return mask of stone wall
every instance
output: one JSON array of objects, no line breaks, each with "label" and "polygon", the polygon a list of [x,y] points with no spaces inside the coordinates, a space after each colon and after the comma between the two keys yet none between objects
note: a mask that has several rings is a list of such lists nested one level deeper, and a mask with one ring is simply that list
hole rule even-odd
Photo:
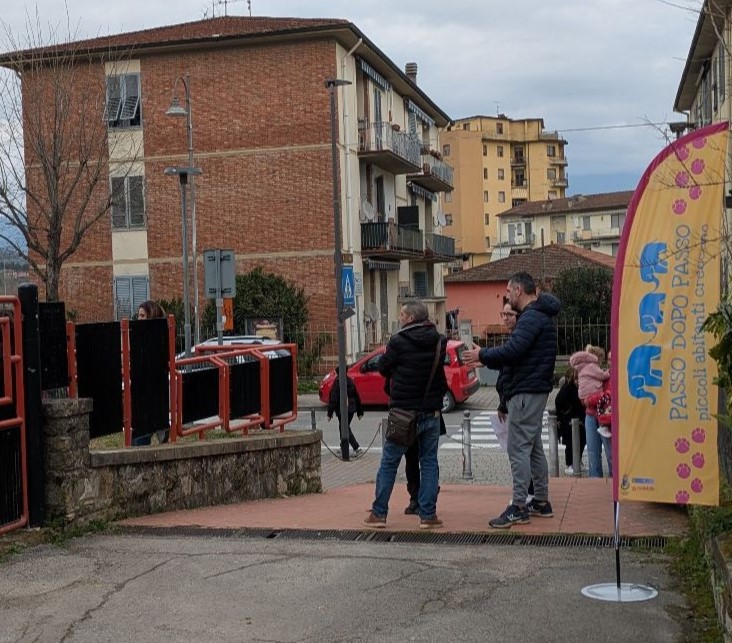
[{"label": "stone wall", "polygon": [[45,474],[46,516],[49,521],[59,519],[68,524],[84,524],[94,520],[110,520],[129,516],[275,497],[282,494],[292,495],[322,491],[320,472],[320,431],[290,431],[237,438],[104,451],[89,451],[89,414],[93,405],[90,400],[44,400]]}]

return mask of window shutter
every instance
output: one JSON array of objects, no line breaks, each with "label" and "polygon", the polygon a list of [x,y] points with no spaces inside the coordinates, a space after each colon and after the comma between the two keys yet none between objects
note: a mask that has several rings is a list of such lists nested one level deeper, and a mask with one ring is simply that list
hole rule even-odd
[{"label": "window shutter", "polygon": [[130,226],[142,226],[145,222],[145,209],[143,187],[143,176],[129,176],[127,179],[128,183]]},{"label": "window shutter", "polygon": [[415,296],[423,298],[427,296],[427,276],[426,272],[414,272],[414,276]]},{"label": "window shutter", "polygon": [[148,277],[145,276],[131,277],[132,287],[132,310],[136,313],[140,305],[149,298],[148,293]]},{"label": "window shutter", "polygon": [[112,123],[118,120],[122,100],[120,83],[118,76],[109,76],[106,78],[107,92],[107,101],[105,113],[105,119],[108,123]]},{"label": "window shutter", "polygon": [[130,277],[115,277],[114,282],[115,312],[116,319],[119,320],[125,317],[128,318],[131,316],[131,281]]},{"label": "window shutter", "polygon": [[119,120],[131,120],[135,118],[137,114],[139,105],[139,74],[128,74],[123,77],[124,81],[124,95],[119,116]]},{"label": "window shutter", "polygon": [[125,228],[127,225],[126,208],[125,177],[111,177],[112,203],[112,228]]}]

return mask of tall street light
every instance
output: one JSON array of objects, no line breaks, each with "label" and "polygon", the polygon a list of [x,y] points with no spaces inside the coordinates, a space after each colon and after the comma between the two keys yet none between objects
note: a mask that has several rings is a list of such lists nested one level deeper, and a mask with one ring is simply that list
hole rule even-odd
[{"label": "tall street light", "polygon": [[336,115],[336,87],[353,84],[349,81],[340,79],[326,79],[325,85],[330,95],[330,118],[331,140],[334,224],[335,242],[335,250],[334,254],[335,264],[336,299],[337,321],[338,367],[339,375],[338,382],[340,398],[340,425],[341,451],[343,460],[349,461],[349,443],[347,381],[345,351],[345,320],[354,312],[344,310],[344,302],[342,284],[343,263],[342,258],[342,241],[340,205],[340,182],[338,161]]},{"label": "tall street light", "polygon": [[202,174],[201,168],[191,166],[165,167],[164,174],[170,176],[178,176],[179,180],[181,196],[182,224],[182,248],[183,282],[184,323],[185,345],[185,357],[191,357],[191,331],[189,298],[190,283],[188,269],[189,260],[188,255],[187,228],[186,189],[189,175],[192,181],[194,176]]},{"label": "tall street light", "polygon": [[[184,76],[178,76],[175,80],[173,88],[173,94],[169,108],[164,112],[169,116],[180,117],[185,115],[186,121],[188,152],[188,167],[194,167],[193,132],[189,73]],[[198,280],[197,259],[196,195],[194,175],[190,176],[191,212],[191,246],[193,258],[193,277],[194,287],[193,291],[194,305],[194,322],[195,344],[200,343],[200,326]],[[181,106],[178,98],[177,91],[179,83],[183,85],[185,94],[185,107]]]}]

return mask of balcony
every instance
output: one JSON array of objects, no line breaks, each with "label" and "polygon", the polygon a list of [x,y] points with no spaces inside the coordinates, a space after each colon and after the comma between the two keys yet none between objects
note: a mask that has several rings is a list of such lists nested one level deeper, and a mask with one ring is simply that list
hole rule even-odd
[{"label": "balcony", "polygon": [[526,180],[521,182],[512,182],[511,196],[513,200],[515,198],[528,199],[528,192]]},{"label": "balcony", "polygon": [[394,174],[406,174],[419,172],[422,168],[421,153],[420,155],[421,145],[417,138],[399,130],[394,129],[391,124],[386,122],[368,123],[361,121],[359,125],[359,144],[358,153],[359,157],[377,165]]},{"label": "balcony", "polygon": [[528,235],[515,234],[513,238],[509,238],[509,240],[500,242],[494,245],[498,247],[523,248],[531,248],[535,242],[536,238],[536,234],[532,233]]},{"label": "balcony", "polygon": [[611,242],[620,240],[621,228],[603,228],[605,229],[581,230],[575,230],[573,234],[573,240],[579,245],[589,245],[593,242]]},{"label": "balcony", "polygon": [[554,179],[553,180],[552,178],[551,183],[553,187],[562,188],[567,188],[568,186],[568,177],[559,177]]},{"label": "balcony", "polygon": [[510,161],[511,167],[516,167],[525,166],[527,162],[526,157],[522,156],[513,156]]},{"label": "balcony", "polygon": [[454,185],[453,180],[453,167],[441,160],[436,158],[430,154],[424,154],[421,156],[422,164],[422,171],[419,173],[410,173],[407,178],[414,183],[434,192],[444,192],[453,190]]},{"label": "balcony", "polygon": [[380,257],[386,259],[397,260],[422,257],[424,252],[424,244],[422,231],[411,226],[398,225],[392,222],[370,222],[361,224],[361,243],[362,257]]},{"label": "balcony", "polygon": [[456,257],[455,242],[454,238],[434,233],[425,233],[425,261],[433,263],[445,263],[454,261]]},{"label": "balcony", "polygon": [[568,164],[566,157],[562,156],[555,156],[553,157],[549,157],[549,162],[551,165],[562,166],[567,166]]}]

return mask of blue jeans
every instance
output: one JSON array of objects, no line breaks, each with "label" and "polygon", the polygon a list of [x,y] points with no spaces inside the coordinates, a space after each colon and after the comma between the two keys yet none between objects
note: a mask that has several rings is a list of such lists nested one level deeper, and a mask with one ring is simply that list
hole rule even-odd
[{"label": "blue jeans", "polygon": [[[439,482],[439,475],[437,455],[439,440],[440,419],[433,413],[419,413],[417,421],[417,440],[419,453],[420,479],[418,498],[420,518],[431,519],[436,516],[437,491]],[[388,513],[388,504],[395,482],[399,464],[408,447],[400,446],[386,439],[379,470],[377,475],[375,498],[372,508],[374,514],[381,517],[386,517]]]},{"label": "blue jeans", "polygon": [[612,463],[611,440],[600,435],[597,430],[599,426],[596,416],[586,415],[585,420],[585,426],[590,478],[603,478],[603,473],[601,455],[604,449],[609,473],[609,477],[612,477]]}]

